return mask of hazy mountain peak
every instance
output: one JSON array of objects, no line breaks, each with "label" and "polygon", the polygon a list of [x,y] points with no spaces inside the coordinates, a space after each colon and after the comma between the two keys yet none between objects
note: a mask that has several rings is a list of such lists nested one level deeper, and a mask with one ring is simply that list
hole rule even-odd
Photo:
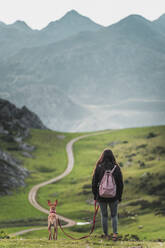
[{"label": "hazy mountain peak", "polygon": [[86,17],[81,15],[82,14],[80,14],[75,10],[71,10],[67,12],[64,16],[59,19],[55,21],[50,22],[48,25],[48,26],[52,25],[51,26],[55,24],[59,24],[63,23],[62,24],[66,22],[66,24],[69,20],[69,22],[71,21],[75,21],[75,20],[77,21],[82,20],[80,21],[88,19],[90,19]]},{"label": "hazy mountain peak", "polygon": [[124,33],[128,35],[134,35],[136,38],[137,32],[140,38],[141,37],[142,37],[149,34],[149,35],[153,32],[152,29],[152,22],[144,18],[143,16],[135,14],[133,14],[124,18],[118,22],[110,26],[109,27],[110,30],[113,29],[121,33]]},{"label": "hazy mountain peak", "polygon": [[128,22],[126,23],[131,22],[144,22],[149,23],[151,22],[142,16],[137,14],[133,14],[131,15],[130,15],[121,20],[120,23],[123,22]]},{"label": "hazy mountain peak", "polygon": [[11,24],[7,24],[0,21],[0,27],[6,28],[10,30],[12,28],[13,30],[13,28],[18,30],[25,31],[32,31],[32,30],[24,21],[19,20],[15,21],[15,22]]},{"label": "hazy mountain peak", "polygon": [[153,22],[164,21],[165,23],[165,14],[162,15]]},{"label": "hazy mountain peak", "polygon": [[83,15],[82,15],[75,10],[74,9],[69,11],[62,17],[62,18],[57,21],[57,22],[68,23],[69,21],[69,24],[75,22],[77,22],[74,24],[79,25],[89,25],[96,28],[97,29],[103,26],[100,26],[102,25],[96,23],[88,17],[87,17]]},{"label": "hazy mountain peak", "polygon": [[19,20],[15,21],[12,25],[11,23],[12,26],[21,28],[25,30],[28,30],[26,29],[31,30],[31,28],[23,21]]},{"label": "hazy mountain peak", "polygon": [[[51,22],[42,30],[48,32],[46,31],[56,32],[56,36],[57,34],[57,32],[60,28],[60,32],[62,32],[62,31],[71,35],[73,35],[83,31],[95,31],[102,27],[101,25],[97,24],[89,18],[80,14],[75,10],[69,10],[64,16],[59,19]],[[65,38],[65,35],[64,36]]]},{"label": "hazy mountain peak", "polygon": [[69,11],[63,16],[67,17],[65,16],[83,16],[77,12],[77,11],[73,9]]}]

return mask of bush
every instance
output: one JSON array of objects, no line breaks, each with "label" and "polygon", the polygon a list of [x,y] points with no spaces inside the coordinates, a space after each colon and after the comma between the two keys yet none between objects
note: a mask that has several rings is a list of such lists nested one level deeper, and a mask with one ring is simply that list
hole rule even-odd
[{"label": "bush", "polygon": [[144,148],[148,145],[146,144],[142,144],[138,146],[137,145],[136,149]]},{"label": "bush", "polygon": [[148,139],[153,138],[157,136],[158,135],[152,132],[148,133],[149,134],[145,137]]},{"label": "bush", "polygon": [[123,167],[124,165],[121,161],[119,164],[120,167]]},{"label": "bush", "polygon": [[164,155],[165,153],[165,147],[160,146],[156,146],[152,151],[152,153],[159,155]]},{"label": "bush", "polygon": [[2,230],[1,232],[0,230],[0,239],[9,239],[10,238],[9,235]]},{"label": "bush", "polygon": [[144,168],[146,166],[144,162],[140,161],[138,161],[140,168]]},{"label": "bush", "polygon": [[139,235],[131,234],[127,234],[123,235],[119,235],[118,238],[119,240],[124,241],[138,241],[141,239],[137,236]]}]

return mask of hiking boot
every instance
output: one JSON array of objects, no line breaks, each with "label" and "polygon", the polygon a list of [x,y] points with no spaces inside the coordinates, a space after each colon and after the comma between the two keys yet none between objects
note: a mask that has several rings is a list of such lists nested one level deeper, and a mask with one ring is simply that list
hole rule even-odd
[{"label": "hiking boot", "polygon": [[113,234],[112,239],[113,241],[117,241],[118,239],[117,234]]}]

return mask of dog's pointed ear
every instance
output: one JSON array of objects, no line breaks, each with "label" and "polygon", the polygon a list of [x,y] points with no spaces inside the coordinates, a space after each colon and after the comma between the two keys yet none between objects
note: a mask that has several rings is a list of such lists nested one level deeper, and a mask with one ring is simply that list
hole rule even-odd
[{"label": "dog's pointed ear", "polygon": [[51,202],[52,201],[48,200],[48,205],[51,206]]},{"label": "dog's pointed ear", "polygon": [[58,200],[57,199],[54,203],[55,207],[58,203]]}]

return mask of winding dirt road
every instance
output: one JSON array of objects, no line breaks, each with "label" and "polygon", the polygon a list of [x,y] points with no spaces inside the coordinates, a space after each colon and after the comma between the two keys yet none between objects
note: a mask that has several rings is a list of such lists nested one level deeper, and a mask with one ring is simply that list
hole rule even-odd
[{"label": "winding dirt road", "polygon": [[[40,188],[46,185],[56,182],[60,180],[69,174],[72,170],[74,165],[74,161],[73,150],[72,148],[74,143],[80,140],[81,139],[91,136],[100,135],[98,134],[103,134],[111,132],[112,131],[103,131],[105,132],[100,132],[93,134],[89,134],[80,136],[73,139],[66,145],[66,149],[68,160],[68,162],[66,170],[60,175],[54,178],[39,184],[35,185],[30,191],[28,197],[29,202],[37,209],[42,212],[46,213],[48,216],[49,212],[49,211],[41,206],[40,206],[36,200],[37,193]],[[15,236],[20,235],[33,231],[47,229],[47,227],[39,227],[35,228],[32,228],[24,230],[12,234],[9,236]],[[58,215],[59,219],[62,220],[67,223],[64,227],[70,227],[76,225],[76,223],[75,221],[62,216]]]}]

